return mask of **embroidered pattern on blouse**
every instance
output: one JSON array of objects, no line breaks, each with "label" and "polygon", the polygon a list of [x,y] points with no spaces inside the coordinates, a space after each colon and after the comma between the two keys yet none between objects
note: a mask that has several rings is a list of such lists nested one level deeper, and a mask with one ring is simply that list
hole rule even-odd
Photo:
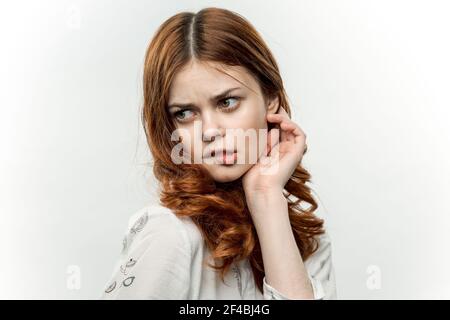
[{"label": "embroidered pattern on blouse", "polygon": [[134,224],[131,229],[130,232],[135,234],[143,229],[148,220],[148,215],[146,211]]},{"label": "embroidered pattern on blouse", "polygon": [[106,293],[110,293],[111,292],[115,289],[116,285],[116,281],[112,281],[114,282],[110,284],[105,290]]},{"label": "embroidered pattern on blouse", "polygon": [[121,254],[125,254],[130,246],[132,241],[137,233],[141,231],[145,226],[148,221],[148,213],[146,212],[141,216],[140,216],[136,222],[133,225],[127,235],[124,236],[122,243],[122,249]]},{"label": "embroidered pattern on blouse", "polygon": [[125,235],[122,242],[122,254],[126,252],[128,240],[127,237],[128,239],[127,235]]},{"label": "embroidered pattern on blouse", "polygon": [[[137,260],[130,258],[129,260],[120,266],[120,271],[123,275],[123,279],[119,288],[122,286],[127,287],[131,285],[134,281],[135,280],[135,276],[130,276],[126,277],[128,274],[128,269],[134,266],[137,262]],[[105,293],[109,293],[113,291],[117,286],[117,281],[115,280],[105,289]]]},{"label": "embroidered pattern on blouse", "polygon": [[122,284],[127,287],[131,285],[133,282],[135,278],[135,276],[131,276],[127,278],[122,281]]},{"label": "embroidered pattern on blouse", "polygon": [[[146,211],[133,225],[127,235],[123,238],[122,245],[122,249],[121,254],[124,255],[127,251],[131,244],[136,234],[142,231],[148,221],[148,214]],[[128,288],[134,281],[136,276],[128,276],[129,268],[131,268],[137,263],[136,259],[131,258],[124,263],[125,264],[120,265],[120,271],[123,275],[123,277],[119,288],[123,286]],[[105,293],[110,293],[116,289],[117,285],[117,281],[115,280],[105,289]]]},{"label": "embroidered pattern on blouse", "polygon": [[241,277],[242,279],[241,274],[239,268],[235,265],[233,265],[232,269],[234,273],[235,278],[236,278],[239,291],[242,299],[243,297],[242,284]]},{"label": "embroidered pattern on blouse", "polygon": [[135,265],[137,261],[131,258],[125,263],[126,264],[120,266],[120,271],[125,275],[127,275],[127,268],[129,268]]}]

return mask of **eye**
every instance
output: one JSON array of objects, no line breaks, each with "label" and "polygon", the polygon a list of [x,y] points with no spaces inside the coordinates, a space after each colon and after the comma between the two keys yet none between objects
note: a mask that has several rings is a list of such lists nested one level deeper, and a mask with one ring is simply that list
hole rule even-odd
[{"label": "eye", "polygon": [[224,109],[228,110],[233,109],[237,106],[240,98],[238,97],[232,96],[234,97],[228,97],[221,100],[221,104],[224,108]]},{"label": "eye", "polygon": [[[188,120],[189,118],[189,112],[192,113],[192,110],[187,109],[183,109],[173,113],[173,115],[178,121],[183,122]],[[188,112],[188,115],[186,115],[186,112]]]}]

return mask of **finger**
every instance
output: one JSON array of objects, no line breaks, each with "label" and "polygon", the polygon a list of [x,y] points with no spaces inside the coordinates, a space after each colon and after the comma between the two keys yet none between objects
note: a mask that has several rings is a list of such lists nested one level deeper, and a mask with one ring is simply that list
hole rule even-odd
[{"label": "finger", "polygon": [[296,123],[289,119],[288,121],[284,121],[280,122],[280,127],[284,128],[287,130],[291,131],[295,136],[302,135],[306,136],[306,134],[304,132]]},{"label": "finger", "polygon": [[[278,123],[281,129],[283,129],[281,133],[281,141],[286,141],[286,140],[290,141],[291,137],[294,141],[296,136],[305,136],[306,138],[306,135],[300,127],[294,122],[289,118],[289,116],[286,111],[282,108],[280,108],[279,112],[281,113],[279,114],[269,114],[267,115],[267,119],[269,122]],[[286,134],[286,130],[292,132],[293,136]]]},{"label": "finger", "polygon": [[294,144],[294,148],[297,152],[294,154],[302,155],[305,153],[306,145],[306,136],[302,130],[296,125],[292,123],[284,123],[286,122],[280,124],[280,127],[284,130],[281,132],[285,132],[286,140],[288,143],[292,143]]},{"label": "finger", "polygon": [[278,144],[279,136],[279,130],[275,128],[273,129],[272,129],[268,132],[266,144],[263,151],[262,156],[263,156],[267,157],[270,153],[273,147],[277,144]]},{"label": "finger", "polygon": [[277,114],[286,115],[288,118],[289,116],[289,115],[286,110],[282,107],[280,107],[277,113]]},{"label": "finger", "polygon": [[282,122],[280,125],[281,130],[282,128],[281,137],[281,141],[294,141],[295,137],[295,135],[293,132],[295,131],[296,127],[292,123]]},{"label": "finger", "polygon": [[278,142],[274,145],[273,145],[271,149],[268,157],[270,158],[270,163],[274,163],[279,160],[280,147],[280,143]]},{"label": "finger", "polygon": [[267,114],[267,119],[272,122],[279,122],[285,119],[288,120],[290,120],[289,116],[284,114],[280,114],[276,113],[277,114],[270,113],[272,114]]},{"label": "finger", "polygon": [[281,141],[287,141],[294,140],[295,136],[304,134],[302,130],[291,120],[287,118],[282,119],[278,117],[279,118],[269,119],[276,123],[279,123],[280,128],[282,129],[281,134]]},{"label": "finger", "polygon": [[297,135],[299,136],[295,136],[294,140],[296,144],[301,145],[302,145],[304,149],[305,148],[306,142],[306,136],[302,135]]},{"label": "finger", "polygon": [[269,131],[269,132],[267,144],[267,151],[266,156],[270,155],[271,152],[275,145],[277,145],[279,142],[280,134],[280,130],[276,128],[274,128]]}]

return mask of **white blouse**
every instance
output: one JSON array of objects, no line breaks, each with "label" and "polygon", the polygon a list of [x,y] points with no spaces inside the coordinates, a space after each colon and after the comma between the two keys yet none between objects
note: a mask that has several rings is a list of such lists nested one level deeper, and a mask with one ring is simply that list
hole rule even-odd
[{"label": "white blouse", "polygon": [[[169,209],[157,204],[152,204],[137,211],[130,219],[126,234],[123,240],[123,247],[122,252],[114,268],[112,275],[99,299],[161,299],[176,300],[183,299],[190,300],[211,299],[216,300],[233,299],[256,300],[288,300],[288,298],[267,283],[264,276],[263,285],[263,294],[258,290],[254,280],[251,267],[248,259],[235,263],[225,277],[225,284],[221,280],[220,275],[204,263],[205,259],[211,256],[200,231],[189,217],[178,217]],[[304,262],[314,291],[314,299],[337,299],[334,271],[331,255],[331,244],[328,234],[324,233],[319,238],[319,249]]]}]

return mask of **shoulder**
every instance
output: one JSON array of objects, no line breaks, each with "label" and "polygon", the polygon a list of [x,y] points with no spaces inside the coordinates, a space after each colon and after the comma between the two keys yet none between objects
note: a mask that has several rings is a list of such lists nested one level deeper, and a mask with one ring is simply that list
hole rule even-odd
[{"label": "shoulder", "polygon": [[193,255],[192,243],[189,233],[187,218],[181,218],[177,216],[169,209],[159,205],[152,204],[139,209],[129,218],[127,230],[124,239],[121,256],[114,270],[112,278],[102,297],[108,299],[138,299],[142,298],[149,299],[187,299],[190,286]]},{"label": "shoulder", "polygon": [[323,267],[325,261],[331,260],[332,250],[332,241],[329,233],[326,231],[318,236],[317,235],[318,246],[317,250],[309,257],[305,260],[305,264],[311,269],[315,269]]},{"label": "shoulder", "polygon": [[333,271],[332,250],[332,244],[330,236],[327,230],[326,232],[318,236],[317,238],[319,245],[316,251],[304,261],[305,266],[308,271],[310,275],[323,279],[328,279]]},{"label": "shoulder", "polygon": [[336,299],[337,297],[336,285],[332,254],[332,240],[327,230],[326,232],[318,236],[319,245],[317,250],[304,262],[316,296],[325,299]]},{"label": "shoulder", "polygon": [[317,251],[315,251],[313,255],[316,257],[323,256],[327,256],[331,255],[332,247],[332,240],[328,231],[326,231],[322,234],[321,234],[317,237],[318,243],[318,247]]},{"label": "shoulder", "polygon": [[188,252],[192,252],[194,246],[198,245],[199,240],[198,235],[193,227],[193,223],[189,217],[179,217],[170,209],[156,203],[152,203],[141,208],[132,214],[128,222],[126,233],[123,239],[123,244],[122,253],[124,254],[135,248],[136,246],[146,244],[148,241],[157,242],[164,245],[164,247],[169,248],[174,247],[183,248]]}]

